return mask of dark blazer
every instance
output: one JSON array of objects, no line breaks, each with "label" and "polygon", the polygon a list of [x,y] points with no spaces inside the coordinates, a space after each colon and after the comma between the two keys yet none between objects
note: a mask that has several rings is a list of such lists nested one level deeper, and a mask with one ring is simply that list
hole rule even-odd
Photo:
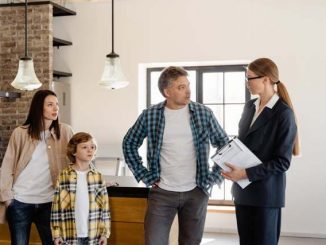
[{"label": "dark blazer", "polygon": [[257,166],[246,169],[247,174],[249,179],[252,183],[243,190],[236,182],[232,185],[232,191],[236,205],[247,205],[261,207],[283,207],[285,203],[286,172],[290,165],[292,155],[292,151],[297,130],[294,114],[290,107],[280,99],[276,103],[272,109],[265,107],[254,123],[250,129],[250,127],[255,111],[255,99],[247,102],[244,108],[242,116],[239,123],[239,139],[264,163]]}]

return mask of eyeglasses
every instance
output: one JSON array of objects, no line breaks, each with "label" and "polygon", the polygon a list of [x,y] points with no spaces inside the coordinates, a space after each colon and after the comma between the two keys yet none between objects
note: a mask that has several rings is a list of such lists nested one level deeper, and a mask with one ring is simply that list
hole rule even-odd
[{"label": "eyeglasses", "polygon": [[251,80],[261,78],[265,76],[263,76],[249,77],[246,76],[245,79],[246,82],[249,82]]}]

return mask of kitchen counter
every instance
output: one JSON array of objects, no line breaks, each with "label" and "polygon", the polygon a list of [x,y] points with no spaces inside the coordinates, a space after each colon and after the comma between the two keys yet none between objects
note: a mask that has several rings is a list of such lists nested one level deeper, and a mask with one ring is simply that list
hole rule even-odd
[{"label": "kitchen counter", "polygon": [[108,192],[109,197],[119,197],[142,198],[146,198],[148,197],[149,189],[142,183],[137,183],[137,182],[133,176],[104,176],[104,178],[108,186],[107,190]]},{"label": "kitchen counter", "polygon": [[[149,192],[149,188],[145,187],[145,185],[137,182],[133,176],[104,176],[105,179],[108,185],[112,185],[107,188],[110,202],[111,218],[111,235],[109,239],[109,244],[120,244],[122,245],[127,244],[138,245],[144,244],[144,220],[147,207],[147,200]],[[171,226],[170,239],[169,245],[178,244],[178,230],[177,217]],[[114,186],[117,182],[118,186]]]},{"label": "kitchen counter", "polygon": [[[144,245],[144,219],[147,207],[147,201],[149,190],[144,184],[138,183],[133,176],[103,176],[108,186],[107,188],[109,197],[111,220],[111,233],[108,244],[113,245]],[[7,224],[3,225],[0,225],[0,244],[10,244],[10,237]],[[177,237],[178,232],[177,223],[177,219],[175,219],[171,228],[169,245],[178,244]],[[41,244],[36,230],[33,224],[32,228],[30,240],[29,244]],[[118,186],[115,186],[117,182]]]}]

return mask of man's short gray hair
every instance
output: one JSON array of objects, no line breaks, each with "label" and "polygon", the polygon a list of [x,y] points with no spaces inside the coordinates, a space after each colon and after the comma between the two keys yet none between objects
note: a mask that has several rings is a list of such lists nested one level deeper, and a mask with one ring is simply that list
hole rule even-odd
[{"label": "man's short gray hair", "polygon": [[182,76],[188,76],[188,72],[183,68],[181,67],[171,66],[164,69],[161,74],[158,81],[158,86],[161,93],[165,98],[164,89],[166,88],[175,80]]}]

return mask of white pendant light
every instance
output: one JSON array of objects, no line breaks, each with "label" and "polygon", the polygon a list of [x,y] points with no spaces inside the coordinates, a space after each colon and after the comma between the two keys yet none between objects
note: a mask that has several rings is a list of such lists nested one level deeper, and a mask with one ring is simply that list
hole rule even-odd
[{"label": "white pendant light", "polygon": [[42,84],[38,79],[35,73],[33,61],[32,57],[28,57],[27,50],[27,0],[25,0],[25,56],[19,59],[19,66],[17,74],[14,80],[11,84],[14,88],[21,90],[33,90],[39,88]]},{"label": "white pendant light", "polygon": [[129,83],[124,75],[122,71],[119,55],[114,52],[114,0],[112,0],[112,49],[111,53],[106,56],[106,59],[103,73],[101,79],[99,83],[102,87],[103,86],[108,89],[117,89],[121,88],[126,87]]}]

